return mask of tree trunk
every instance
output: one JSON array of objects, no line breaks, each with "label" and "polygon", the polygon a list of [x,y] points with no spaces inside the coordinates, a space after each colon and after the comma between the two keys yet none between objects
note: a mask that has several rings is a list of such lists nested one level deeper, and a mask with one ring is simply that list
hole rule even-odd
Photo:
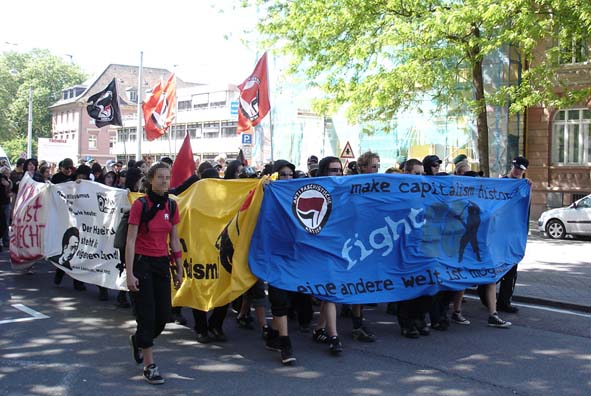
[{"label": "tree trunk", "polygon": [[[477,102],[477,148],[479,156],[480,165],[480,169],[487,178],[490,174],[489,161],[489,136],[484,88],[482,61],[480,51],[480,47],[477,45],[471,49],[472,71],[472,79],[474,90],[475,101]],[[473,26],[472,32],[476,37],[480,37],[479,27]]]}]

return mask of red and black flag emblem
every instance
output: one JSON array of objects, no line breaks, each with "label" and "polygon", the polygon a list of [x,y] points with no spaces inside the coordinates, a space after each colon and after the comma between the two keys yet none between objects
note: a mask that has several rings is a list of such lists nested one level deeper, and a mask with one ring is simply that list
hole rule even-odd
[{"label": "red and black flag emblem", "polygon": [[118,97],[115,78],[114,78],[105,89],[89,97],[87,104],[87,111],[89,116],[94,119],[97,127],[102,127],[108,125],[122,126],[121,114],[118,101]]}]

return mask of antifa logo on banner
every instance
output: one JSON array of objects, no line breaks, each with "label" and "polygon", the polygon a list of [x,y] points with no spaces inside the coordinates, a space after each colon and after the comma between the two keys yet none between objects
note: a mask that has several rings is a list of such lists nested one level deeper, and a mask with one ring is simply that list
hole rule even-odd
[{"label": "antifa logo on banner", "polygon": [[102,127],[108,125],[113,125],[122,126],[120,111],[118,101],[115,78],[113,79],[105,89],[89,97],[87,104],[87,111],[90,117],[94,119],[97,127]]},{"label": "antifa logo on banner", "polygon": [[318,234],[326,223],[330,215],[332,207],[332,198],[328,191],[323,187],[317,184],[308,184],[297,190],[292,201],[292,209],[293,213],[306,231],[312,234]]},{"label": "antifa logo on banner", "polygon": [[256,76],[252,76],[246,83],[240,95],[239,101],[242,114],[246,117],[251,121],[253,121],[259,118],[259,100],[260,80]]}]

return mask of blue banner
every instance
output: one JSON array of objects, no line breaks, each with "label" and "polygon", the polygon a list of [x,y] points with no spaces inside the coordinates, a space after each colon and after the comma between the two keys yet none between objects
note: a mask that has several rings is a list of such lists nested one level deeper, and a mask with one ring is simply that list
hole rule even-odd
[{"label": "blue banner", "polygon": [[476,284],[494,283],[524,256],[528,232],[528,214],[530,189],[527,180],[478,178],[455,176],[429,176],[374,174],[339,177],[323,177],[271,182],[266,188],[256,228],[251,240],[249,263],[252,272],[258,277],[281,289],[304,292],[328,301],[350,303],[384,302],[406,300],[422,295],[432,295],[441,290],[460,290]]}]

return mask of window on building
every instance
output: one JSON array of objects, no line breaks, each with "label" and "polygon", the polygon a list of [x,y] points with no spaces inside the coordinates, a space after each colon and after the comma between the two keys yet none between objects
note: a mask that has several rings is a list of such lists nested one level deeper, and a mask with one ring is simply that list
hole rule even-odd
[{"label": "window on building", "polygon": [[192,108],[191,100],[181,100],[183,101],[178,101],[178,110],[181,111],[190,111]]},{"label": "window on building", "polygon": [[203,125],[203,137],[206,138],[218,138],[220,133],[220,126],[219,122],[205,122]]},{"label": "window on building", "polygon": [[227,95],[227,91],[223,91],[219,92],[211,92],[209,96],[210,108],[217,108],[226,106]]},{"label": "window on building", "polygon": [[559,60],[560,64],[572,64],[585,62],[590,60],[589,43],[584,40],[573,38],[569,40],[565,40],[560,42],[560,56]]},{"label": "window on building", "polygon": [[97,149],[97,136],[95,135],[89,135],[88,140],[89,138],[88,144],[88,148],[92,150],[93,149]]},{"label": "window on building", "polygon": [[588,165],[591,161],[591,140],[590,136],[591,114],[591,110],[587,109],[570,109],[558,111],[555,116],[552,127],[552,163],[559,165]]},{"label": "window on building", "polygon": [[117,142],[117,135],[111,135],[109,141],[109,146],[111,150],[115,145]]},{"label": "window on building", "polygon": [[128,92],[129,96],[129,100],[134,103],[137,103],[137,91],[134,89],[130,89]]},{"label": "window on building", "polygon": [[190,135],[191,138],[194,138],[201,137],[201,124],[195,123],[189,123],[187,126],[187,130]]},{"label": "window on building", "polygon": [[232,137],[236,136],[237,125],[237,121],[223,121],[222,124],[222,137]]},{"label": "window on building", "polygon": [[209,96],[208,92],[203,94],[199,94],[192,97],[192,102],[194,110],[195,109],[205,109],[209,107]]}]

